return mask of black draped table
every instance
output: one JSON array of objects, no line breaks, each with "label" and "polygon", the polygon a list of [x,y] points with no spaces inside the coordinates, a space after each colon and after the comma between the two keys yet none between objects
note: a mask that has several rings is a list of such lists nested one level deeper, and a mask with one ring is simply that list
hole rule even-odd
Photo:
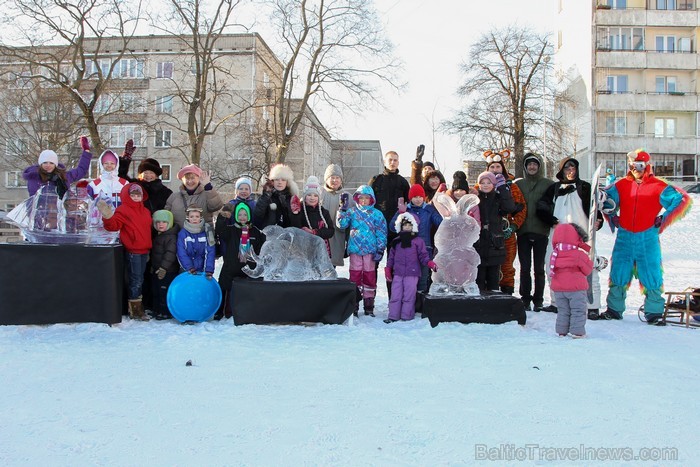
[{"label": "black draped table", "polygon": [[464,296],[460,295],[448,296],[440,296],[419,294],[418,307],[424,317],[428,318],[432,327],[436,326],[441,322],[479,323],[494,324],[500,324],[511,321],[516,321],[523,326],[526,322],[526,314],[522,301],[518,298],[504,294],[495,294],[479,296]]},{"label": "black draped table", "polygon": [[0,325],[50,324],[61,323],[92,322],[112,324],[121,322],[123,299],[124,275],[124,251],[122,245],[46,244],[22,243],[0,244]]}]

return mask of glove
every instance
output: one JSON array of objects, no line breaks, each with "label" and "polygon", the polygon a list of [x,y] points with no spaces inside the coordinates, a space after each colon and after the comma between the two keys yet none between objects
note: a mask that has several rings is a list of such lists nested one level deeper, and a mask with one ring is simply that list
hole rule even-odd
[{"label": "glove", "polygon": [[387,282],[392,282],[393,278],[393,275],[392,270],[390,267],[386,266],[384,270],[385,276]]},{"label": "glove", "polygon": [[447,191],[447,187],[445,183],[441,183],[438,188],[437,191],[438,193],[442,193]]},{"label": "glove", "polygon": [[496,174],[496,183],[495,187],[498,188],[499,188],[504,185],[505,185],[506,181],[504,176],[502,175],[504,174]]},{"label": "glove", "polygon": [[341,193],[340,198],[339,208],[341,211],[345,211],[348,209],[349,205],[349,194],[347,193]]},{"label": "glove", "polygon": [[209,272],[207,272],[206,271],[205,276],[207,280],[212,280],[213,276],[213,273]]},{"label": "glove", "polygon": [[398,198],[398,212],[401,214],[405,213],[407,210],[407,206],[403,197],[399,197],[401,198]]},{"label": "glove", "polygon": [[503,230],[504,239],[509,239],[514,232],[515,230],[512,225]]},{"label": "glove", "polygon": [[134,144],[133,139],[129,139],[126,143],[122,156],[125,160],[132,160],[132,156],[135,151],[135,147]]},{"label": "glove", "polygon": [[190,268],[188,272],[193,275],[195,275],[197,272],[195,268]]},{"label": "glove", "polygon": [[230,219],[235,208],[236,207],[232,204],[230,203],[226,203],[222,208],[219,214],[220,215],[225,218]]},{"label": "glove", "polygon": [[300,212],[301,208],[301,203],[299,197],[295,194],[291,199],[290,203],[290,207],[293,214],[297,214]]},{"label": "glove", "polygon": [[424,155],[425,148],[426,147],[422,144],[417,147],[416,156],[416,161],[421,162]]},{"label": "glove", "polygon": [[111,208],[104,200],[100,199],[96,204],[98,210],[101,214],[103,218],[108,219],[109,219],[113,216],[113,212]]},{"label": "glove", "polygon": [[80,139],[80,143],[83,151],[88,151],[90,150],[90,146],[89,141],[87,136],[81,136]]},{"label": "glove", "polygon": [[155,272],[156,275],[159,280],[163,280],[164,279],[166,275],[166,271],[164,268],[160,267]]},{"label": "glove", "polygon": [[264,194],[271,195],[274,190],[274,185],[272,181],[273,180],[267,180],[265,184],[262,186],[262,190]]},{"label": "glove", "polygon": [[382,251],[378,252],[376,252],[373,256],[373,260],[378,263],[382,260],[384,252]]},{"label": "glove", "polygon": [[663,221],[663,217],[664,216],[660,215],[656,217],[654,221],[654,226],[658,228],[660,227]]},{"label": "glove", "polygon": [[438,270],[438,266],[437,265],[434,261],[430,260],[431,261],[428,261],[427,265],[431,270],[435,272]]}]

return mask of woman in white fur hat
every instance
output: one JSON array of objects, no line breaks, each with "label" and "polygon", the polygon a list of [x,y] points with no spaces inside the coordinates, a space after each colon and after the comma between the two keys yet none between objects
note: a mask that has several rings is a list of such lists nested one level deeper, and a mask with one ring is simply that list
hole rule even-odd
[{"label": "woman in white fur hat", "polygon": [[253,214],[253,218],[256,226],[261,230],[268,225],[278,225],[282,227],[291,227],[291,215],[292,211],[290,205],[292,198],[296,198],[294,202],[299,203],[298,196],[299,192],[297,184],[295,183],[292,169],[288,165],[279,164],[272,167],[267,181],[262,188],[262,194],[256,204]]}]

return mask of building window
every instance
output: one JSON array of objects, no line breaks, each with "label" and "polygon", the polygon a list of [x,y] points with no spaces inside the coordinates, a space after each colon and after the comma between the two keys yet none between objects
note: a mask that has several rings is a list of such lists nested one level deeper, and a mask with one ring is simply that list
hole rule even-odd
[{"label": "building window", "polygon": [[109,129],[109,136],[107,140],[106,145],[112,148],[121,148],[115,153],[119,153],[129,139],[133,139],[136,147],[143,146],[143,137],[145,133],[140,127],[134,126],[115,126],[110,128]]},{"label": "building window", "polygon": [[611,93],[624,93],[628,92],[628,75],[613,75],[607,77],[607,90]]},{"label": "building window", "polygon": [[143,113],[145,110],[144,100],[139,95],[130,93],[126,93],[121,96],[122,104],[122,108],[125,113]]},{"label": "building window", "polygon": [[172,142],[172,130],[156,130],[155,135],[155,147],[163,148],[164,147],[170,147]]},{"label": "building window", "polygon": [[676,121],[675,118],[655,118],[655,138],[671,138],[675,136]]},{"label": "building window", "polygon": [[24,71],[19,73],[13,73],[9,74],[11,83],[9,87],[12,88],[28,88],[31,84],[31,73],[28,71]]},{"label": "building window", "polygon": [[132,59],[121,59],[116,65],[114,71],[114,76],[118,78],[144,78],[144,63],[142,60]]},{"label": "building window", "polygon": [[109,112],[114,102],[114,97],[110,94],[102,94],[98,98],[94,108],[94,113],[105,113]]},{"label": "building window", "polygon": [[171,114],[173,110],[173,96],[157,96],[155,102],[156,112],[161,113]]},{"label": "building window", "polygon": [[607,116],[606,119],[606,133],[616,135],[626,135],[627,121],[626,116]]},{"label": "building window", "polygon": [[21,105],[16,105],[14,106],[9,106],[8,116],[7,121],[10,122],[29,122],[29,113],[26,107]]},{"label": "building window", "polygon": [[617,50],[640,51],[644,50],[644,28],[618,27],[603,27],[598,29],[597,34],[598,34],[597,45],[598,49],[609,50]]},{"label": "building window", "polygon": [[165,79],[171,79],[173,76],[173,62],[157,62],[156,78]]},{"label": "building window", "polygon": [[672,76],[656,76],[655,81],[655,92],[660,94],[673,93],[677,91],[676,84],[676,77]]},{"label": "building window", "polygon": [[676,0],[656,0],[656,9],[659,10],[675,10],[676,8]]},{"label": "building window", "polygon": [[20,138],[12,138],[7,141],[5,154],[10,157],[14,157],[26,154],[28,147],[27,142]]},{"label": "building window", "polygon": [[675,36],[655,36],[656,51],[658,52],[667,53],[671,53],[675,52],[676,40]]},{"label": "building window", "polygon": [[99,59],[87,62],[86,77],[95,79],[102,75],[102,77],[106,77],[109,72],[111,64],[111,60],[106,58],[104,59]]},{"label": "building window", "polygon": [[26,187],[26,181],[23,179],[21,171],[7,171],[5,174],[5,188],[21,188]]},{"label": "building window", "polygon": [[160,178],[163,182],[170,182],[171,180],[171,165],[169,164],[161,164],[162,174]]}]

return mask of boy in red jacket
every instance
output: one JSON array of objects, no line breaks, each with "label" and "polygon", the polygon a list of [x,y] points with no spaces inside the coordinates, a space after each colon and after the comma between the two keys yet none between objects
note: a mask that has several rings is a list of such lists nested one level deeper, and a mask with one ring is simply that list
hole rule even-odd
[{"label": "boy in red jacket", "polygon": [[561,336],[565,336],[570,332],[574,338],[585,337],[585,325],[587,318],[588,303],[587,299],[588,283],[587,276],[593,271],[593,264],[589,256],[590,246],[585,243],[587,235],[577,224],[557,224],[552,237],[553,252],[550,258],[549,273],[551,280],[551,289],[554,295],[558,310],[556,322],[556,332]]},{"label": "boy in red jacket", "polygon": [[104,200],[98,201],[97,206],[103,217],[104,228],[109,231],[120,231],[120,240],[127,253],[128,295],[129,314],[131,318],[145,321],[149,319],[145,313],[142,301],[142,288],[150,249],[152,248],[151,225],[151,215],[149,210],[145,207],[143,202],[148,196],[139,184],[133,183],[125,186],[121,189],[120,196],[122,204],[113,212]]}]

